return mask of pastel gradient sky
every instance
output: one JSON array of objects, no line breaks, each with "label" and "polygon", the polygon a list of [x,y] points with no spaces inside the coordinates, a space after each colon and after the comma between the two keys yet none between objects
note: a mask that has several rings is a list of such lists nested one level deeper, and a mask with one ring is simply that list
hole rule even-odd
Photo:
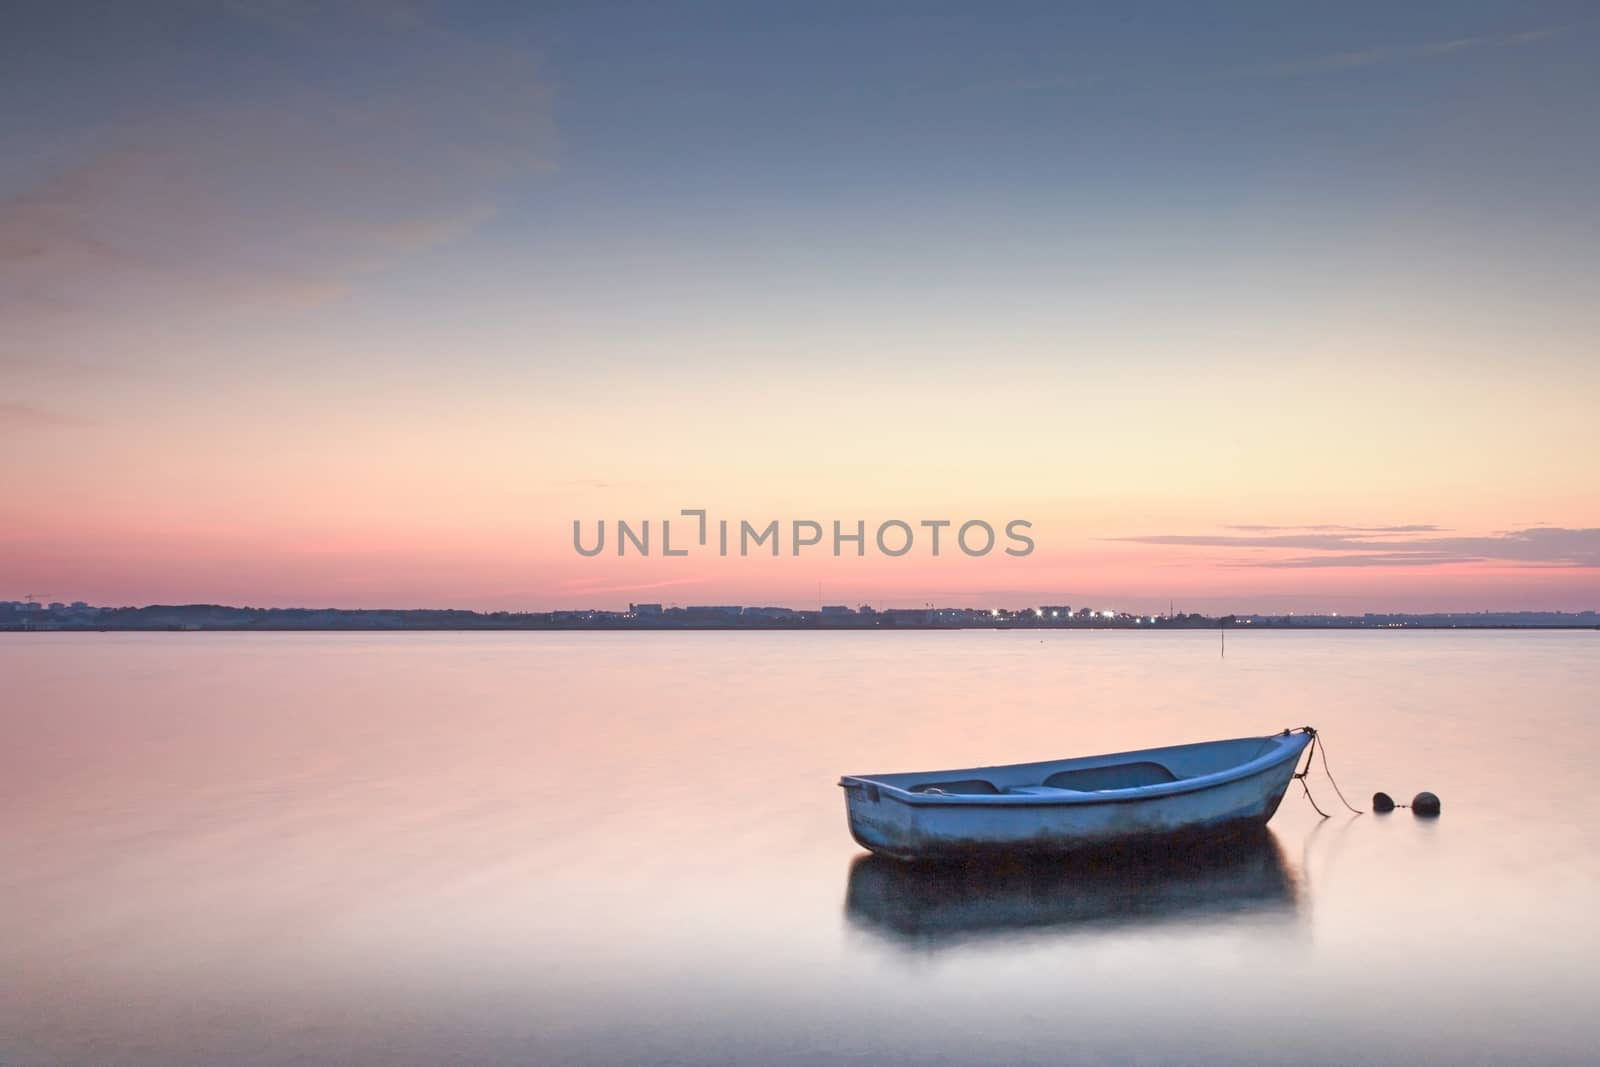
[{"label": "pastel gradient sky", "polygon": [[[707,603],[1040,603],[1242,611],[1600,608],[1600,23],[1589,4],[1108,5],[1098,14],[1053,4],[592,5],[231,2],[220,4],[21,3],[0,42],[0,599],[515,608]],[[581,558],[571,548],[571,521],[660,519],[697,506],[729,519],[1030,519],[1038,548],[1030,557]]]}]

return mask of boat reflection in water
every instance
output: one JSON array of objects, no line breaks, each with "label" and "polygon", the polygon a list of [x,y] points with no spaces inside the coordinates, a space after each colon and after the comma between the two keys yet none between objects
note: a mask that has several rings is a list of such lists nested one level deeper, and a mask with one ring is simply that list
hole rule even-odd
[{"label": "boat reflection in water", "polygon": [[1276,838],[1263,827],[1243,835],[1165,848],[1107,852],[1045,859],[978,859],[954,864],[914,865],[870,854],[857,856],[850,868],[844,909],[851,923],[900,944],[929,948],[1020,932],[1064,932],[1148,923],[1217,921],[1239,916],[1295,918],[1299,907],[1299,886]]}]

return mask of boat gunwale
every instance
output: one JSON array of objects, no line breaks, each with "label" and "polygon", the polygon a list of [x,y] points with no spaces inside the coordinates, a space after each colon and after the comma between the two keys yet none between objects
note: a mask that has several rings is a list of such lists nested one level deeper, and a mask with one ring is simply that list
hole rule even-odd
[{"label": "boat gunwale", "polygon": [[[1041,796],[1037,794],[954,794],[914,792],[869,776],[842,776],[838,784],[848,790],[871,786],[899,801],[914,806],[960,806],[1051,807],[1135,802],[1196,792],[1251,777],[1291,760],[1296,762],[1315,734],[1308,726],[1272,734],[1190,743],[1197,746],[1243,741],[1282,742],[1279,746],[1246,762],[1210,774],[1163,783],[1112,790],[1077,792],[1065,792],[1060,796]],[[927,775],[969,774],[1031,766],[1042,767],[1079,760],[1099,760],[1138,756],[1191,746],[1179,745],[1029,763],[991,765],[983,767],[921,772]]]}]

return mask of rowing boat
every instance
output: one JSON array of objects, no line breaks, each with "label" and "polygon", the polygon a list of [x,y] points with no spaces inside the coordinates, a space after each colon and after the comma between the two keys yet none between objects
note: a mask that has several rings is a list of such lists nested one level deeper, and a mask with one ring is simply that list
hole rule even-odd
[{"label": "rowing boat", "polygon": [[1265,824],[1274,814],[1315,731],[1306,727],[1274,734],[1033,763],[936,771],[843,776],[850,832],[869,851],[902,860],[956,859],[980,852],[1051,853],[1184,836],[1203,836]]}]

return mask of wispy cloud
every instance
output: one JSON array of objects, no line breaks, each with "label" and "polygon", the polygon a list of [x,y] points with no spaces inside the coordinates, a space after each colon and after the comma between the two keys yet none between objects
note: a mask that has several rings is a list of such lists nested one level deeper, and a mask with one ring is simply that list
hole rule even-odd
[{"label": "wispy cloud", "polygon": [[[1526,47],[1557,37],[1562,27],[1536,27],[1517,31],[1445,38],[1417,44],[1381,45],[1311,56],[1261,62],[1237,67],[1199,69],[1191,77],[1201,83],[1221,78],[1281,78],[1425,61],[1468,51]],[[1038,95],[1068,95],[1091,89],[1111,91],[1136,82],[1134,74],[1097,74],[1064,70],[954,85],[938,95],[954,98],[1012,97]]]},{"label": "wispy cloud", "polygon": [[232,14],[288,32],[313,35],[323,31],[326,16],[330,8],[337,8],[374,26],[391,29],[415,29],[426,24],[422,5],[404,0],[335,0],[331,4],[326,0],[222,0],[221,6]]},{"label": "wispy cloud", "polygon": [[[1153,534],[1112,539],[1138,544],[1256,550],[1254,555],[1228,561],[1227,566],[1285,568],[1433,566],[1449,564],[1493,562],[1532,566],[1600,568],[1600,528],[1533,527],[1478,536],[1435,533],[1439,528],[1421,523],[1389,527],[1226,527],[1230,529],[1302,530],[1306,532],[1242,534]],[[1284,557],[1264,550],[1294,550],[1319,554]]]},{"label": "wispy cloud", "polygon": [[1418,551],[1302,557],[1286,559],[1230,562],[1226,566],[1295,569],[1361,567],[1426,566],[1484,561],[1484,557]]},{"label": "wispy cloud", "polygon": [[0,402],[0,431],[28,431],[78,426],[83,425],[84,421],[73,416],[49,409],[18,403]]},{"label": "wispy cloud", "polygon": [[260,38],[261,63],[278,71],[238,91],[179,105],[155,105],[107,131],[75,131],[92,148],[66,156],[0,201],[0,312],[47,324],[70,322],[85,311],[133,307],[315,304],[338,297],[361,275],[469,232],[492,213],[511,178],[550,165],[554,137],[546,94],[529,55],[509,45],[464,37],[429,24],[411,5],[373,2],[326,5],[234,1],[226,9]]},{"label": "wispy cloud", "polygon": [[19,383],[34,384],[41,382],[57,383],[62,381],[107,378],[128,378],[130,374],[127,368],[109,364],[67,357],[56,358],[38,354],[0,350],[0,387],[12,386]]},{"label": "wispy cloud", "polygon": [[1299,531],[1361,533],[1410,533],[1433,532],[1440,530],[1439,526],[1424,524],[1373,526],[1358,526],[1334,524],[1292,525],[1230,524],[1223,529],[1251,532],[1276,532]]},{"label": "wispy cloud", "polygon": [[1552,26],[1513,32],[1450,38],[1420,44],[1402,45],[1379,45],[1360,49],[1274,62],[1242,68],[1234,73],[1242,76],[1265,77],[1284,77],[1425,60],[1473,49],[1509,48],[1530,45],[1553,37],[1557,31]]}]

